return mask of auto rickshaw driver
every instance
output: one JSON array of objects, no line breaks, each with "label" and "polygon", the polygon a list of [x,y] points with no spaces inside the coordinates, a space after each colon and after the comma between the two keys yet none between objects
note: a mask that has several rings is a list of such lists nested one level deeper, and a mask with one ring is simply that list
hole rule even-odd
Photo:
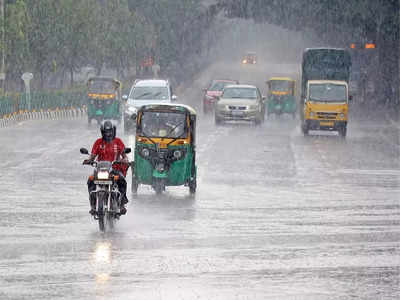
[{"label": "auto rickshaw driver", "polygon": [[146,120],[146,115],[144,115],[143,124],[143,133],[148,136],[153,137],[169,137],[174,138],[178,137],[184,133],[184,119],[178,115],[174,115],[166,113],[156,113],[151,120]]}]

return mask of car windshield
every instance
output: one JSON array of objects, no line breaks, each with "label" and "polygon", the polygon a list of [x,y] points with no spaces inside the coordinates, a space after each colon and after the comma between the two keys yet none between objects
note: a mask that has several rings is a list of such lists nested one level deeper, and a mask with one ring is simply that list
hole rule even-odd
[{"label": "car windshield", "polygon": [[231,81],[233,82],[223,81],[216,81],[218,82],[214,82],[209,89],[211,91],[222,91],[225,86],[230,84],[234,84],[235,82]]},{"label": "car windshield", "polygon": [[309,97],[310,101],[336,102],[345,102],[347,98],[346,87],[345,85],[333,84],[329,83],[327,84],[310,84],[309,91]]},{"label": "car windshield", "polygon": [[256,99],[257,97],[257,93],[255,88],[226,88],[223,93],[222,98],[237,98]]},{"label": "car windshield", "polygon": [[129,98],[131,99],[138,100],[167,100],[168,98],[168,88],[164,86],[165,87],[155,86],[148,86],[144,87],[135,87],[131,93]]},{"label": "car windshield", "polygon": [[103,80],[90,80],[88,83],[88,92],[91,93],[114,93],[116,88],[114,83],[113,81]]},{"label": "car windshield", "polygon": [[186,116],[184,113],[170,112],[160,112],[146,111],[142,113],[141,122],[142,132],[144,136],[149,137],[178,138],[186,138],[185,126]]},{"label": "car windshield", "polygon": [[269,82],[269,89],[271,92],[274,91],[285,92],[289,91],[290,87],[290,83],[288,81],[280,80],[273,80]]}]

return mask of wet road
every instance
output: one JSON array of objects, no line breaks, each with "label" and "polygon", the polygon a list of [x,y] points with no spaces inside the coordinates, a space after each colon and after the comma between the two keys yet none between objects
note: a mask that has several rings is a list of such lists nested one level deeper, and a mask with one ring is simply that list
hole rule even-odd
[{"label": "wet road", "polygon": [[[186,187],[168,188],[166,193],[158,198],[149,187],[140,187],[136,198],[130,201],[127,214],[118,223],[115,232],[100,234],[96,223],[88,215],[86,179],[92,168],[81,165],[80,147],[89,147],[100,132],[94,126],[88,130],[86,120],[62,121],[28,121],[0,130],[1,180],[3,190],[0,205],[0,299],[348,299],[397,299],[400,295],[400,202],[399,124],[385,119],[352,120],[348,128],[348,136],[345,140],[332,133],[302,137],[298,121],[288,117],[268,119],[260,128],[245,124],[231,124],[215,127],[213,119],[200,113],[198,123],[198,191],[193,199]],[[203,83],[201,78],[184,95],[195,107],[194,98]],[[133,137],[121,135],[126,145],[133,146]]]}]

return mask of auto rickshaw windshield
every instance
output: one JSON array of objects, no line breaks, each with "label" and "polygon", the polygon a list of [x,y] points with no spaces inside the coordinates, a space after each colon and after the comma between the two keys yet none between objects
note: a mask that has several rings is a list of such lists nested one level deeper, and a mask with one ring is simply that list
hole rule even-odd
[{"label": "auto rickshaw windshield", "polygon": [[290,83],[289,81],[279,80],[273,80],[269,82],[269,90],[272,91],[286,92],[290,90]]},{"label": "auto rickshaw windshield", "polygon": [[114,82],[105,80],[90,80],[88,83],[88,92],[93,93],[114,93],[116,89],[116,86]]},{"label": "auto rickshaw windshield", "polygon": [[186,116],[184,113],[170,112],[160,112],[146,111],[142,113],[141,122],[142,134],[147,137],[177,138],[186,138],[187,135],[185,123],[186,121]]}]

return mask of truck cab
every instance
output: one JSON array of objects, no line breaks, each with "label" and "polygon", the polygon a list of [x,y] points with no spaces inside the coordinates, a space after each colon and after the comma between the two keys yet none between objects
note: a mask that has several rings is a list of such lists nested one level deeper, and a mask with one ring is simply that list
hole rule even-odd
[{"label": "truck cab", "polygon": [[348,112],[349,90],[349,82],[352,62],[351,57],[347,49],[335,48],[308,48],[303,52],[302,63],[301,93],[300,108],[301,127],[304,135],[308,135],[310,130],[323,130],[338,131],[340,136],[345,137],[347,132]]},{"label": "truck cab", "polygon": [[348,116],[348,109],[349,95],[347,82],[335,80],[311,80],[307,82],[307,90],[302,112],[302,129],[304,134],[307,135],[310,130],[327,130],[338,131],[342,138],[346,136]]}]

